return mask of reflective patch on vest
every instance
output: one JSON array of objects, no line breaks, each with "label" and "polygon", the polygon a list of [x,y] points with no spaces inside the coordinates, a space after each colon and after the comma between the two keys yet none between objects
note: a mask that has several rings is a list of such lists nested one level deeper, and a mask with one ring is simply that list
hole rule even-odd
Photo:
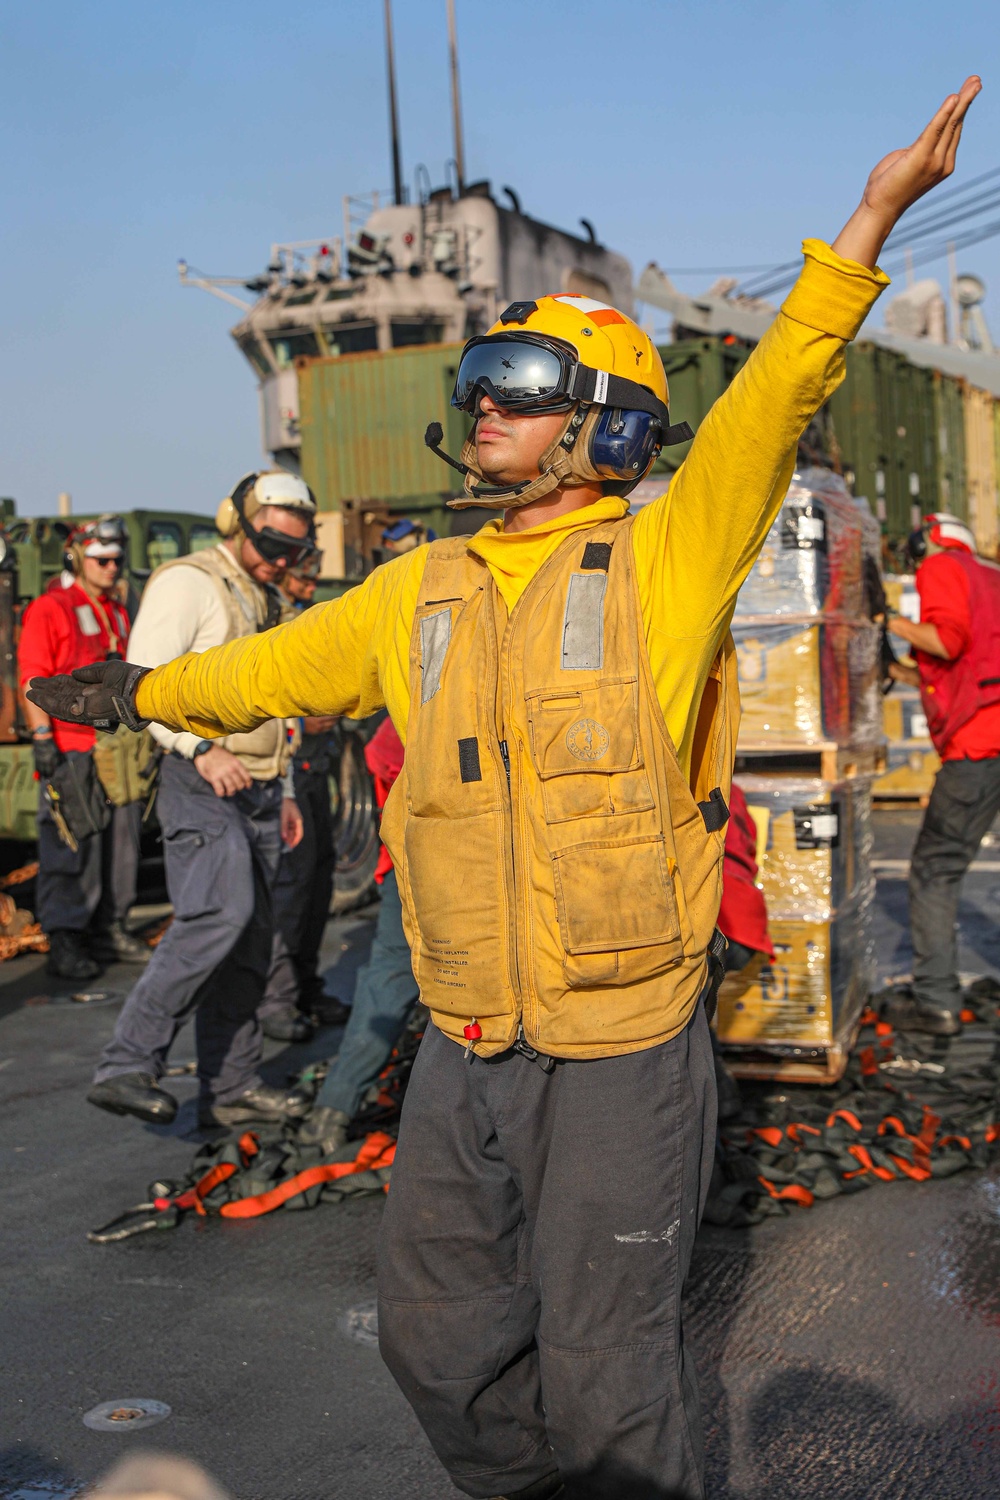
[{"label": "reflective patch on vest", "polygon": [[80,630],[84,636],[92,636],[100,634],[100,626],[92,607],[88,604],[75,606],[75,612]]},{"label": "reflective patch on vest", "polygon": [[425,703],[436,694],[440,686],[442,672],[451,634],[451,611],[447,608],[423,617],[420,622],[422,679],[421,684],[421,702]]},{"label": "reflective patch on vest", "polygon": [[564,621],[561,662],[563,670],[600,670],[604,665],[604,601],[607,585],[607,573],[595,572],[572,574],[568,586]]},{"label": "reflective patch on vest", "polygon": [[482,780],[478,743],[475,737],[458,739],[459,763],[461,779],[464,782],[478,782]]}]

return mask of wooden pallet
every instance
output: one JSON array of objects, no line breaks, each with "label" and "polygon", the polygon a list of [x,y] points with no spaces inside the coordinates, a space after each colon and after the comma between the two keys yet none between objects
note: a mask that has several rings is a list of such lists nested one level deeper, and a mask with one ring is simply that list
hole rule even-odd
[{"label": "wooden pallet", "polygon": [[913,810],[921,810],[926,808],[929,802],[929,794],[912,794],[881,791],[877,789],[873,791],[872,804],[873,810],[888,811]]},{"label": "wooden pallet", "polygon": [[874,777],[883,773],[886,767],[886,749],[885,744],[870,748],[844,747],[832,742],[820,742],[811,746],[790,742],[745,743],[741,741],[737,744],[736,773],[814,775],[825,781],[833,782],[866,776]]},{"label": "wooden pallet", "polygon": [[850,1045],[836,1045],[818,1052],[818,1055],[799,1058],[767,1053],[763,1048],[754,1050],[741,1057],[740,1052],[722,1048],[725,1064],[737,1079],[805,1084],[828,1085],[837,1082],[844,1074],[850,1053]]}]

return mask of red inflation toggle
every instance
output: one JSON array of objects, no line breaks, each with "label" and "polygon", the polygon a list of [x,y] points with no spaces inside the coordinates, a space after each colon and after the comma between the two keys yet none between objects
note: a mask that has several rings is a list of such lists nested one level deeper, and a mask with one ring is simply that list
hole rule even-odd
[{"label": "red inflation toggle", "polygon": [[463,1033],[467,1041],[471,1042],[478,1041],[483,1035],[481,1026],[474,1020],[464,1027]]}]

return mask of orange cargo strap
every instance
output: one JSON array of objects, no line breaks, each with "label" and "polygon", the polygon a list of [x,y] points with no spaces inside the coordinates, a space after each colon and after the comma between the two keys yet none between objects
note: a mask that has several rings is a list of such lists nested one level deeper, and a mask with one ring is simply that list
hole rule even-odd
[{"label": "orange cargo strap", "polygon": [[232,1218],[249,1218],[267,1214],[312,1187],[330,1182],[356,1173],[390,1166],[394,1158],[396,1143],[392,1136],[377,1131],[367,1137],[354,1160],[320,1165],[306,1169],[267,1192],[235,1200],[223,1205],[220,1210],[222,1216]]}]

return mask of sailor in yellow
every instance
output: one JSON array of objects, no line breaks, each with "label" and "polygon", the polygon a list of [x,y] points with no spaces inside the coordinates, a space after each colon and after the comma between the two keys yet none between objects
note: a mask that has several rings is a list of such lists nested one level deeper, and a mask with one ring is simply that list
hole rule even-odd
[{"label": "sailor in yellow", "polygon": [[383,831],[398,872],[416,975],[433,1018],[413,1071],[378,1251],[381,1350],[458,1488],[473,1497],[701,1496],[701,1434],[695,1377],[680,1334],[679,1298],[712,1168],[716,1100],[705,994],[738,712],[728,628],[735,600],[793,473],[797,436],[843,377],[844,351],[888,280],[874,266],[899,213],[952,170],[962,119],[980,83],[970,78],[908,150],[884,158],[834,246],[807,240],[803,273],[758,349],[703,423],[667,494],[632,517],[625,497],[671,432],[663,367],[647,336],[624,314],[584,298],[558,294],[512,305],[487,335],[465,346],[453,400],[476,419],[462,458],[465,503],[505,507],[504,523],[413,550],[380,568],[360,588],[267,635],[174,662],[136,681],[110,666],[32,689],[63,716],[151,718],[200,735],[247,729],[273,714],[370,713],[385,704],[406,746],[406,764],[385,808]]}]

